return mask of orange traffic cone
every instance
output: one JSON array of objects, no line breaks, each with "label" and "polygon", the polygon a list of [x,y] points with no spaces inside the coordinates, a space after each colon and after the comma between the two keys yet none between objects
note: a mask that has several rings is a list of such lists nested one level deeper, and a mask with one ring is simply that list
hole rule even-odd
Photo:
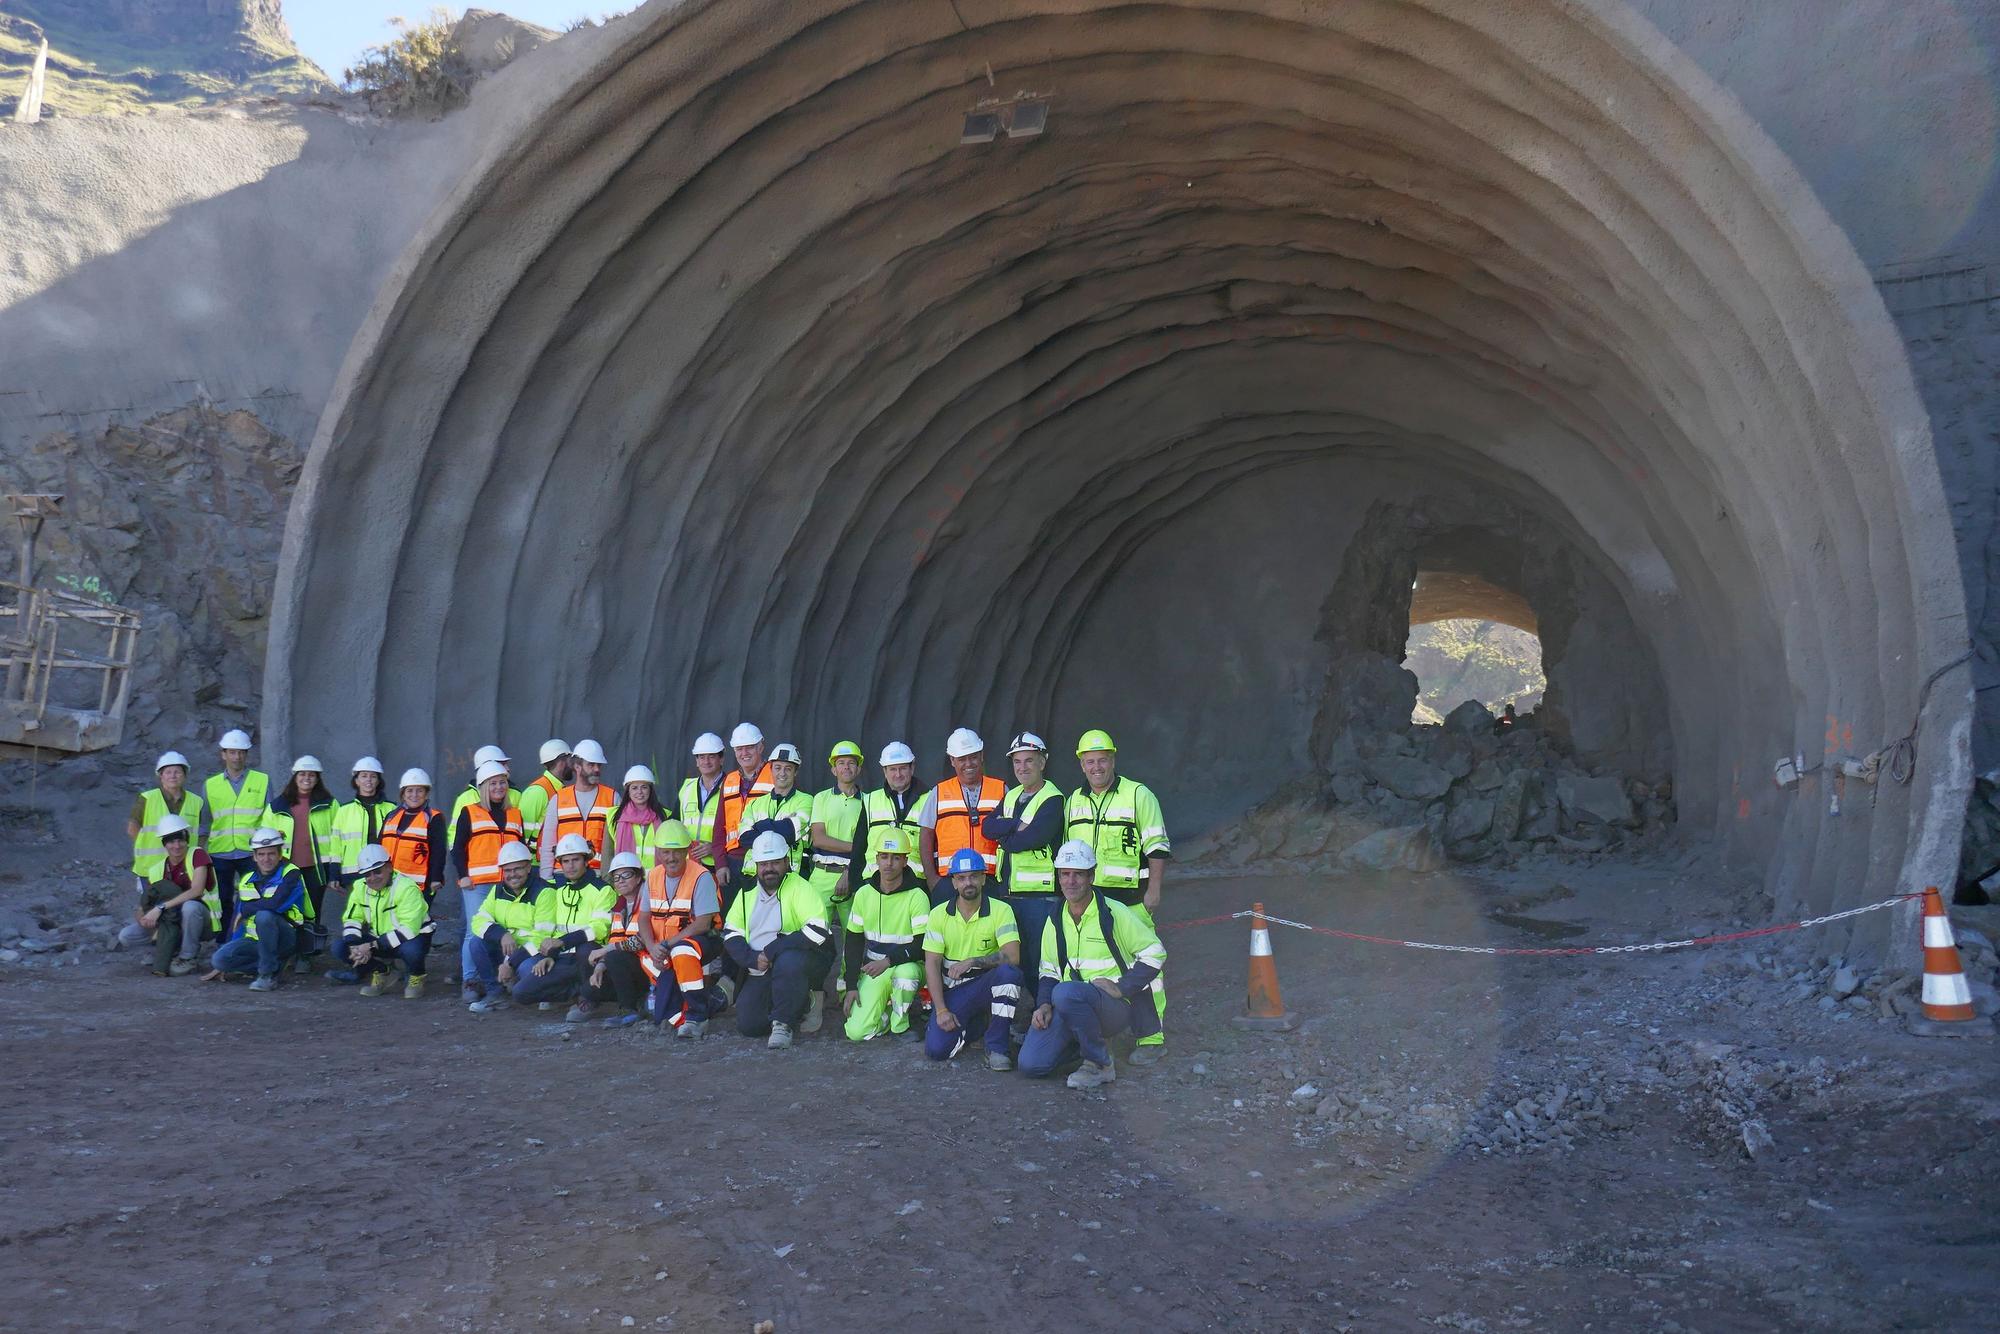
[{"label": "orange traffic cone", "polygon": [[1262,903],[1256,903],[1252,909],[1248,981],[1247,1012],[1231,1020],[1239,1028],[1261,1031],[1288,1031],[1296,1027],[1297,1015],[1285,1009],[1281,997],[1269,932]]},{"label": "orange traffic cone", "polygon": [[1912,1018],[1908,1026],[1913,1033],[1940,1036],[1993,1036],[1991,1023],[1969,1023],[1977,1017],[1949,920],[1938,890],[1932,886],[1924,891],[1924,972],[1922,988],[1923,1020]]}]

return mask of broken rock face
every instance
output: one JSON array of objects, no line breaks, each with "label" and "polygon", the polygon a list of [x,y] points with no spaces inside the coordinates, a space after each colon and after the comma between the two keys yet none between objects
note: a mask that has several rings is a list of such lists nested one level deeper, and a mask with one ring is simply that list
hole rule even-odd
[{"label": "broken rock face", "polygon": [[1497,735],[1492,714],[1474,700],[1453,710],[1443,725],[1410,725],[1403,691],[1409,674],[1384,660],[1357,654],[1345,659],[1356,671],[1334,693],[1353,710],[1332,731],[1336,739],[1325,749],[1322,774],[1305,776],[1251,812],[1240,825],[1200,840],[1185,851],[1188,860],[1234,866],[1272,858],[1312,868],[1364,871],[1438,870],[1446,861],[1502,863],[1536,848],[1580,855],[1621,850],[1656,839],[1673,823],[1672,787],[1608,771],[1593,772],[1578,762],[1563,741],[1539,729],[1534,714]]}]

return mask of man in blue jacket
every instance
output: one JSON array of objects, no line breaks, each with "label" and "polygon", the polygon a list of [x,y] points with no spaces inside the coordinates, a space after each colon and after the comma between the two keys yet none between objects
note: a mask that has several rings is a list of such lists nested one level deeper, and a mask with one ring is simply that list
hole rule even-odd
[{"label": "man in blue jacket", "polygon": [[286,958],[303,951],[301,929],[307,888],[300,870],[283,859],[284,835],[274,828],[259,828],[251,837],[252,869],[238,881],[234,935],[214,952],[210,981],[228,972],[244,972],[254,965],[257,975],[249,988],[257,992],[276,989],[276,975]]}]

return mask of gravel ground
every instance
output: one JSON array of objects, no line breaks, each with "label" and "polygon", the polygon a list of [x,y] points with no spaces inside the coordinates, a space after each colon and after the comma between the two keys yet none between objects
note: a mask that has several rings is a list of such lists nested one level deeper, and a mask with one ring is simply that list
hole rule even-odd
[{"label": "gravel ground", "polygon": [[[474,1018],[441,986],[420,1002],[364,998],[313,977],[262,998],[236,985],[153,979],[135,954],[106,952],[118,872],[31,843],[0,869],[0,920],[51,946],[0,953],[0,1057],[16,1075],[0,1113],[10,1185],[0,1198],[0,1279],[12,1280],[8,1324],[26,1328],[483,1328],[873,1330],[889,1325],[1272,1330],[1991,1329],[2000,1295],[2000,1043],[1910,1038],[1881,1000],[1894,977],[1844,976],[1804,938],[1662,956],[1543,960],[1417,953],[1278,930],[1280,980],[1302,1026],[1283,1036],[1238,1033],[1246,939],[1240,923],[1169,929],[1170,1058],[1088,1096],[976,1067],[932,1068],[911,1048],[816,1037],[781,1055],[730,1035],[695,1044],[561,1025],[533,1011]],[[1694,862],[1521,867],[1498,876],[1183,878],[1170,884],[1168,922],[1212,916],[1260,897],[1276,913],[1369,932],[1493,944],[1639,940],[1661,929],[1761,919]]]}]

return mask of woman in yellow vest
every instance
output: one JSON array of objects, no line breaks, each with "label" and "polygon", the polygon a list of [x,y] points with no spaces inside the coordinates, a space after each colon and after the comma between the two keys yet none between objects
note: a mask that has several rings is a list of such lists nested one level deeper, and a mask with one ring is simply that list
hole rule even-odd
[{"label": "woman in yellow vest", "polygon": [[181,817],[190,829],[200,828],[203,800],[187,790],[188,762],[179,751],[167,751],[156,759],[157,786],[142,793],[135,799],[128,816],[128,836],[132,841],[133,856],[131,868],[138,894],[143,899],[148,886],[159,880],[167,859],[159,831],[160,822],[170,815]]},{"label": "woman in yellow vest", "polygon": [[303,942],[294,964],[295,972],[311,972],[310,956],[319,952],[328,934],[320,924],[328,885],[340,878],[340,846],[332,825],[336,809],[332,794],[324,787],[322,762],[310,754],[298,757],[286,785],[272,799],[266,825],[285,836],[289,863],[299,870],[306,891],[307,917],[302,926]]},{"label": "woman in yellow vest", "polygon": [[385,823],[397,807],[384,793],[384,774],[381,761],[373,756],[363,756],[354,763],[350,780],[354,799],[337,806],[333,820],[333,833],[339,852],[342,884],[351,891],[359,874],[359,857],[363,847],[385,844],[382,835]]}]

